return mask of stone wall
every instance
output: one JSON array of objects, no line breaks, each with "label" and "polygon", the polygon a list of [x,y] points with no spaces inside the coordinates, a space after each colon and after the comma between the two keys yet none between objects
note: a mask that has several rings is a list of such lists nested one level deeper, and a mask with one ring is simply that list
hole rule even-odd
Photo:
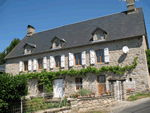
[{"label": "stone wall", "polygon": [[114,106],[119,102],[113,97],[106,97],[108,98],[102,97],[96,97],[98,98],[93,98],[81,99],[73,100],[69,101],[71,102],[71,105],[72,111],[77,111],[78,109],[78,112],[89,111],[89,110],[93,110],[97,108],[100,109],[104,109],[110,106]]},{"label": "stone wall", "polygon": [[[33,55],[27,56],[29,55],[26,55],[23,57],[16,58],[12,59],[8,59],[6,63],[6,73],[11,73],[14,75],[19,73],[19,61],[25,61],[31,59],[33,60],[34,58],[38,59],[39,58],[47,57],[47,71],[59,71],[59,68],[55,68],[51,69],[49,68],[50,66],[49,61],[50,63],[50,55],[56,56],[58,55],[65,54],[65,68],[61,69],[63,70],[67,70],[74,69],[79,70],[88,66],[90,66],[90,57],[90,53],[89,55],[90,50],[105,49],[103,48],[108,47],[109,49],[109,54],[110,62],[106,64],[107,63],[97,63],[93,65],[91,65],[93,67],[100,68],[103,66],[118,65],[118,64],[122,67],[126,65],[132,65],[133,63],[134,58],[138,56],[139,57],[137,60],[138,64],[136,68],[134,70],[124,74],[125,75],[119,75],[111,73],[101,73],[101,75],[105,75],[106,79],[106,83],[109,83],[109,80],[125,80],[131,78],[132,78],[132,80],[136,82],[136,89],[140,91],[145,89],[148,88],[149,82],[149,76],[148,72],[146,56],[145,51],[147,47],[146,46],[145,38],[144,36],[142,37],[138,37],[126,39],[119,40],[94,44],[92,45],[85,46],[73,48],[64,49],[63,51],[61,50],[57,50],[45,53]],[[69,51],[70,53],[74,53],[83,52],[81,51],[86,51],[86,65],[84,66],[77,66],[69,67],[68,62]],[[97,78],[98,75],[94,74],[87,74],[87,77],[83,78],[83,82],[89,84],[96,84]],[[67,88],[65,89],[66,93],[72,90],[76,91],[75,89],[75,85],[72,89],[68,86],[75,83],[74,76],[73,78],[69,77],[66,77],[66,80],[63,82],[67,84]],[[122,49],[123,45],[124,47],[125,45],[129,47],[129,53],[127,54],[123,54]],[[36,72],[41,72],[41,70],[36,70]],[[33,72],[33,69],[30,71]]]}]

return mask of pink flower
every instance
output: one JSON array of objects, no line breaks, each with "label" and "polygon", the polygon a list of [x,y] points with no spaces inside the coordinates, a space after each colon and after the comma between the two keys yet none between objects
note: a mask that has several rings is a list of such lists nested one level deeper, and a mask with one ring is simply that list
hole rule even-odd
[{"label": "pink flower", "polygon": [[74,94],[76,94],[75,92]]},{"label": "pink flower", "polygon": [[102,95],[100,94],[99,94],[100,96]]},{"label": "pink flower", "polygon": [[109,92],[111,91],[109,90],[108,90]]},{"label": "pink flower", "polygon": [[93,97],[95,95],[90,95]]},{"label": "pink flower", "polygon": [[80,95],[79,93],[78,95]]},{"label": "pink flower", "polygon": [[95,94],[96,96],[96,92],[95,90]]}]

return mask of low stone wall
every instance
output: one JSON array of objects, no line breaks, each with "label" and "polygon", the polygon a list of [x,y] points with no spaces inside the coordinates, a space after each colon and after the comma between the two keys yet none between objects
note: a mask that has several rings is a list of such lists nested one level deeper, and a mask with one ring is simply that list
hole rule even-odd
[{"label": "low stone wall", "polygon": [[113,106],[117,104],[119,102],[113,97],[106,97],[108,98],[104,97],[97,97],[93,98],[87,98],[70,100],[72,111],[77,111],[79,112],[91,110],[99,108],[100,109],[104,109],[110,106]]}]

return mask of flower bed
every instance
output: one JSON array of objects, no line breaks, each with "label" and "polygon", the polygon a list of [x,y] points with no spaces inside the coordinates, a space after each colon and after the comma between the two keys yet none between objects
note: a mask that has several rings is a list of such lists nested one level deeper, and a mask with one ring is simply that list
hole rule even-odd
[{"label": "flower bed", "polygon": [[112,92],[110,90],[106,90],[106,91],[102,93],[101,92],[98,96],[95,90],[95,93],[92,92],[86,89],[82,89],[77,92],[68,96],[65,96],[65,98],[91,98],[105,96],[111,96]]}]

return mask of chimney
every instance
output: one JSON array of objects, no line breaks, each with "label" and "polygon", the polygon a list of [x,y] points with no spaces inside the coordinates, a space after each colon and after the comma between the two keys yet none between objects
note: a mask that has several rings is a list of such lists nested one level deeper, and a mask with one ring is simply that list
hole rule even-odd
[{"label": "chimney", "polygon": [[127,7],[128,11],[136,11],[135,2],[135,0],[126,0],[127,3]]},{"label": "chimney", "polygon": [[35,28],[33,26],[29,25],[27,27],[27,36],[32,36],[35,32]]}]

